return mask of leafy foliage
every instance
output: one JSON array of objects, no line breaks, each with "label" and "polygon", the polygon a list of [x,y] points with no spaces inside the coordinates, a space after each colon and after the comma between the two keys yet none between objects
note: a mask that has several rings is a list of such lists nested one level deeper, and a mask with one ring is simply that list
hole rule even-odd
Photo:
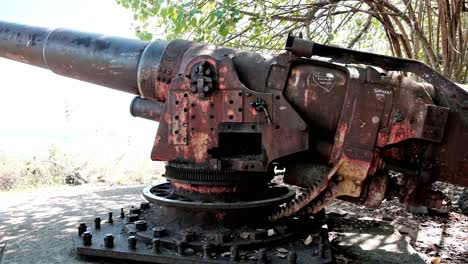
[{"label": "leafy foliage", "polygon": [[119,4],[132,10],[137,24],[136,28],[137,36],[146,40],[159,36],[170,40],[180,38],[244,49],[268,51],[277,51],[283,48],[285,34],[291,31],[302,32],[305,38],[321,43],[332,44],[353,48],[422,60],[448,77],[460,82],[466,82],[468,70],[468,22],[467,9],[463,0],[366,0],[362,1],[348,0],[330,0],[326,1],[312,0],[245,0],[241,1],[227,0],[116,0]]},{"label": "leafy foliage", "polygon": [[[138,23],[136,28],[137,36],[147,40],[149,35],[162,35],[169,40],[180,38],[226,46],[254,50],[274,51],[283,49],[285,35],[291,31],[305,31],[305,21],[300,22],[295,17],[304,16],[307,10],[302,7],[294,8],[282,5],[288,1],[235,1],[229,0],[217,1],[195,0],[190,1],[166,0],[118,0],[118,3],[133,11],[135,19]],[[343,14],[339,17],[329,16],[325,12],[317,17],[316,25],[310,25],[306,27],[310,29],[315,27],[308,35],[310,39],[326,43],[342,44],[354,34],[354,29],[367,18],[367,14],[359,14],[346,24],[341,27],[339,32],[332,24],[336,24],[342,19],[350,20],[351,14]],[[381,37],[385,35],[375,23],[370,30]],[[363,43],[364,48],[368,48],[378,43],[372,38],[367,38],[367,43]],[[309,4],[313,1],[305,1]]]}]

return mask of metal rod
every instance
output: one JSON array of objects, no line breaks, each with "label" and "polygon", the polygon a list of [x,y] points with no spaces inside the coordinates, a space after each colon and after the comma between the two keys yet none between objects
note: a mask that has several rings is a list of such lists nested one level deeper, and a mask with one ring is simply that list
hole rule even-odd
[{"label": "metal rod", "polygon": [[164,109],[164,103],[159,102],[146,99],[139,96],[136,96],[132,101],[130,107],[130,111],[131,115],[135,117],[139,117],[159,122],[160,119]]}]

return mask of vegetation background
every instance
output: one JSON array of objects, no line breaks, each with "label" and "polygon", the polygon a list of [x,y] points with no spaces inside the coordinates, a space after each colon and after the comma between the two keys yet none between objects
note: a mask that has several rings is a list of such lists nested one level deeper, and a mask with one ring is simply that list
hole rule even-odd
[{"label": "vegetation background", "polygon": [[466,83],[468,72],[468,4],[466,0],[365,0],[361,1],[349,0],[244,0],[240,1],[230,0],[192,0],[188,1],[174,0],[116,0],[119,4],[132,10],[136,22],[136,34],[142,39],[148,40],[158,36],[160,32],[165,32],[168,39],[180,38],[238,48],[271,52],[278,52],[283,49],[285,36],[290,31],[303,33],[304,38],[320,43],[329,44],[390,55],[415,59],[423,61],[458,83]]},{"label": "vegetation background", "polygon": [[[161,174],[160,165],[153,163],[149,158],[158,123],[143,119],[132,117],[129,113],[129,105],[134,95],[124,93],[57,75],[48,70],[0,58],[0,190],[30,189],[35,192],[36,187],[46,185],[64,185],[71,175],[78,175],[91,183],[104,184],[151,183],[152,179]],[[133,14],[113,0],[86,0],[74,1],[52,0],[33,1],[27,0],[0,0],[0,20],[54,29],[59,27],[131,38],[136,38],[133,28]]]}]

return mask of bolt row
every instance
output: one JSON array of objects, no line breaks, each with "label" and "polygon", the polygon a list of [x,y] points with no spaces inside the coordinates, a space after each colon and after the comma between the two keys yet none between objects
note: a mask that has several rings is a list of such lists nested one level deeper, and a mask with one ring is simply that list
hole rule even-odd
[{"label": "bolt row", "polygon": [[[128,222],[134,222],[136,231],[143,231],[147,230],[147,223],[143,220],[139,220],[139,215],[141,211],[149,208],[149,203],[141,204],[140,208],[130,208],[129,213],[125,217],[124,209],[121,207],[120,214],[120,218],[124,218],[127,217]],[[161,254],[161,238],[167,235],[167,230],[163,227],[155,227],[152,229],[153,233],[152,245],[154,254]],[[177,253],[179,255],[192,255],[195,253],[193,249],[187,247],[186,244],[194,239],[195,235],[194,233],[188,233],[184,235],[185,240],[176,241]],[[82,238],[83,246],[92,246],[92,234],[89,230],[88,232],[86,223],[81,223],[78,227],[78,233]],[[239,248],[236,244],[230,247],[230,262],[237,262],[241,261]],[[115,248],[115,238],[113,234],[110,233],[105,235],[104,239],[104,246],[107,248]],[[202,246],[203,250],[203,258],[208,259],[212,257],[213,244],[206,243]],[[268,263],[267,249],[260,249],[258,252],[258,263]],[[127,237],[128,247],[131,250],[136,250],[137,246],[137,239],[134,235]],[[287,258],[289,264],[297,264],[297,256],[294,251],[289,251]],[[97,230],[101,228],[101,218],[97,216],[94,220],[94,226]],[[109,212],[107,221],[110,225],[114,223],[113,212]]]},{"label": "bolt row", "polygon": [[[135,208],[132,206],[127,217],[130,222],[135,222],[135,224],[137,231],[143,231],[147,229],[146,221],[142,220],[138,220],[140,214],[142,210],[146,210],[150,208],[149,202],[142,202],[139,209]],[[85,246],[90,246],[92,243],[92,233],[86,229],[88,228],[85,222],[79,224],[78,229],[78,235],[82,237],[84,247]],[[114,236],[111,234],[107,234],[104,238],[104,245],[109,248],[114,247]],[[136,249],[136,239],[133,235],[128,238],[129,248],[132,249]],[[101,221],[102,221],[100,217],[95,217],[94,220],[94,228],[98,231],[101,227]],[[108,212],[108,224],[114,224],[113,212]],[[120,218],[125,218],[124,208],[121,208],[120,213]],[[163,234],[165,230],[157,229],[155,234]]]}]

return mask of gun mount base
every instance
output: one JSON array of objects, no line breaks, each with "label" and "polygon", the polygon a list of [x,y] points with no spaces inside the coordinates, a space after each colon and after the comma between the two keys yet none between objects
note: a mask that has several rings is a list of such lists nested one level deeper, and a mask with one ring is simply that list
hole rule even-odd
[{"label": "gun mount base", "polygon": [[[183,209],[144,202],[138,207],[132,207],[126,212],[122,209],[120,217],[115,217],[110,213],[109,220],[101,222],[98,217],[93,227],[87,227],[81,224],[78,235],[73,235],[73,242],[79,255],[87,258],[110,258],[115,260],[134,261],[153,263],[315,263],[331,263],[332,256],[328,238],[328,231],[324,224],[326,219],[323,212],[314,216],[298,217],[290,218],[272,223],[265,220],[261,221],[251,221],[266,213],[254,208],[247,208],[232,210],[205,210]],[[284,196],[284,192],[279,192],[276,198]]]}]

